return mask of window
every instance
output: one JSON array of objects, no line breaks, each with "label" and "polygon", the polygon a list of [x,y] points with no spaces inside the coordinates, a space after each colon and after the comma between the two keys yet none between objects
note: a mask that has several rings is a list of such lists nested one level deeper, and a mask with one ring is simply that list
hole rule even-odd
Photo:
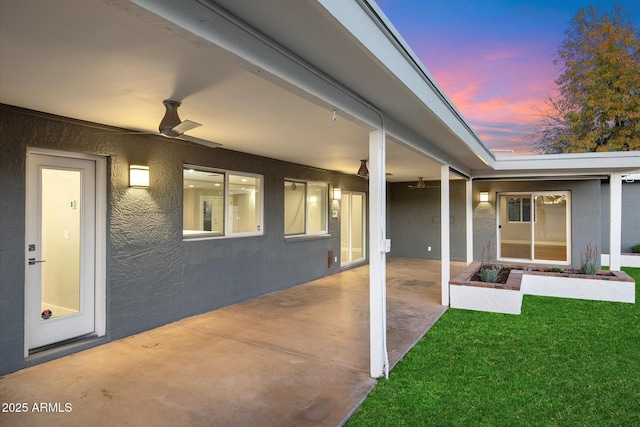
[{"label": "window", "polygon": [[260,196],[261,178],[242,175],[229,174],[228,204],[229,208],[229,233],[249,233],[261,231],[261,211]]},{"label": "window", "polygon": [[508,222],[531,222],[531,197],[508,197]]},{"label": "window", "polygon": [[286,236],[323,234],[327,234],[328,202],[328,183],[307,182],[286,180],[284,184],[285,193],[284,226]]},{"label": "window", "polygon": [[263,234],[262,225],[263,204],[262,199],[262,176],[235,172],[221,171],[199,167],[185,166],[183,170],[183,237],[236,237]]}]

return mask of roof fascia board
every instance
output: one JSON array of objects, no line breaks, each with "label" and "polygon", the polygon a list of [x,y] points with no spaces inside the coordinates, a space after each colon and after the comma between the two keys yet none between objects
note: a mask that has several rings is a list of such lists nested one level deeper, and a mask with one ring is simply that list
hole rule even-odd
[{"label": "roof fascia board", "polygon": [[173,0],[130,0],[136,4],[149,11],[240,58],[246,70],[259,76],[324,108],[338,110],[366,128],[373,130],[381,128],[381,119],[377,110],[355,94],[301,59],[213,3],[202,0],[194,0],[177,2]]},{"label": "roof fascia board", "polygon": [[357,0],[349,3],[343,0],[317,0],[321,5],[369,52],[371,56],[415,94],[424,105],[436,114],[439,119],[452,133],[465,142],[469,149],[485,163],[492,166],[496,159],[493,153],[487,148],[447,97],[424,66],[376,4],[365,0]]},{"label": "roof fascia board", "polygon": [[597,170],[607,169],[614,170],[621,168],[640,168],[640,151],[633,151],[629,152],[576,153],[558,154],[526,156],[506,156],[497,160],[493,168],[497,171],[525,170],[530,169],[542,170],[575,169],[585,169],[585,168]]},{"label": "roof fascia board", "polygon": [[518,177],[531,177],[538,176],[555,177],[583,175],[588,176],[616,173],[634,174],[640,172],[640,152],[636,151],[625,152],[574,153],[526,156],[511,156],[497,159],[495,170],[474,170],[472,174],[474,179],[485,178]]}]

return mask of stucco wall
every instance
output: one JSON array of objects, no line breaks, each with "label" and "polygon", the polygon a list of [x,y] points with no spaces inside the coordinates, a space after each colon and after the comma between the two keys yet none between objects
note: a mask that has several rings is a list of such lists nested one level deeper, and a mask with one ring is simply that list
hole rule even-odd
[{"label": "stucco wall", "polygon": [[[426,182],[427,189],[410,189],[407,185],[415,183],[396,183],[388,185],[389,197],[390,237],[392,241],[391,252],[390,256],[440,260],[441,256],[440,231],[441,222],[440,207],[440,181]],[[451,260],[464,261],[466,257],[465,210],[465,180],[451,180],[450,185],[450,212]],[[427,250],[431,245],[431,251]]]},{"label": "stucco wall", "polygon": [[[600,191],[600,180],[595,180],[577,181],[579,180],[553,181],[475,181],[473,185],[473,195],[474,260],[479,260],[482,249],[490,241],[492,248],[492,258],[496,258],[497,229],[496,220],[496,201],[497,193],[510,192],[553,191],[571,191],[571,233],[572,245],[571,264],[579,267],[581,254],[585,252],[586,244],[599,245],[601,241],[601,233],[600,220],[601,214]],[[489,192],[489,202],[479,202],[477,195],[483,191]]]},{"label": "stucco wall", "polygon": [[[335,273],[339,270],[339,261],[329,270],[327,263],[327,252],[333,249],[335,256],[340,256],[339,219],[329,219],[329,237],[308,239],[284,240],[284,178],[326,182],[347,190],[366,192],[368,183],[360,178],[222,149],[214,149],[154,136],[116,134],[102,128],[0,105],[1,120],[0,137],[0,228],[2,237],[0,241],[0,374],[24,368],[24,330],[25,160],[28,146],[108,156],[107,327],[108,339],[117,339],[173,321]],[[186,241],[182,239],[183,163],[264,175],[264,236],[195,241]],[[128,164],[147,164],[150,169],[150,189],[128,188]]]},{"label": "stucco wall", "polygon": [[[622,253],[630,253],[632,246],[640,242],[640,182],[630,182],[628,183],[623,181],[622,188],[622,225],[621,248]],[[601,224],[602,230],[602,239],[601,246],[603,252],[609,252],[610,244],[609,240],[610,202],[610,188],[608,182],[603,182],[602,187],[602,220]]]}]

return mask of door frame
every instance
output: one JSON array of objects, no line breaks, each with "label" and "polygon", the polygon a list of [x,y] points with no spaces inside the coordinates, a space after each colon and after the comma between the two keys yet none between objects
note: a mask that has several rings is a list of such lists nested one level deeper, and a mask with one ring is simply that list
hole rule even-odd
[{"label": "door frame", "polygon": [[[349,211],[347,212],[341,211],[341,221],[347,221],[349,230],[348,243],[349,252],[352,256],[353,248],[353,243],[352,239],[353,235],[352,230],[353,195],[356,194],[362,196],[362,257],[346,261],[340,260],[340,267],[349,267],[366,261],[367,257],[367,193],[358,191],[342,190],[342,198],[349,197]],[[340,244],[342,248],[342,230],[341,232]]]},{"label": "door frame", "polygon": [[[95,328],[94,335],[98,337],[106,335],[106,253],[107,231],[107,157],[80,153],[59,151],[34,147],[27,147],[27,157],[25,161],[25,193],[33,184],[30,180],[27,171],[28,160],[31,155],[43,155],[95,161],[95,258],[94,273],[95,295],[94,299],[95,309]],[[24,332],[24,358],[29,357],[29,350],[27,324],[28,312],[25,308],[23,328]],[[27,229],[28,225],[25,219],[25,256],[28,257]],[[27,285],[27,275],[25,270],[24,282],[25,290]],[[26,291],[24,304],[26,308]]]},{"label": "door frame", "polygon": [[[524,261],[534,264],[545,264],[572,265],[572,230],[571,226],[572,222],[572,192],[569,190],[542,190],[538,191],[514,191],[498,192],[496,198],[496,261],[509,261],[520,262]],[[537,212],[535,206],[535,197],[540,195],[562,195],[566,196],[566,214],[565,218],[566,236],[566,261],[535,259],[534,249],[535,243],[535,225]],[[530,259],[518,258],[503,258],[501,252],[502,235],[501,226],[501,196],[531,196],[531,219],[530,224],[531,230]]]}]

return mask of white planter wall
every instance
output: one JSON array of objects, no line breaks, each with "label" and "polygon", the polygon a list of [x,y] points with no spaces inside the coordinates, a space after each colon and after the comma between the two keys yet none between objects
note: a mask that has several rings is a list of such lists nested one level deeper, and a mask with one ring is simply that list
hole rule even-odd
[{"label": "white planter wall", "polygon": [[510,314],[521,314],[522,292],[515,290],[510,290],[470,286],[451,285],[450,288],[450,307],[457,308],[480,311]]},{"label": "white planter wall", "polygon": [[580,299],[603,301],[635,303],[635,283],[609,280],[585,279],[579,278],[547,276],[541,275],[524,274],[521,283],[521,293],[530,295],[547,296]]},{"label": "white planter wall", "polygon": [[[625,254],[621,254],[621,267],[631,267],[640,268],[640,255],[634,254],[635,255]],[[606,266],[610,265],[609,254],[601,254],[601,265],[606,265]]]}]

